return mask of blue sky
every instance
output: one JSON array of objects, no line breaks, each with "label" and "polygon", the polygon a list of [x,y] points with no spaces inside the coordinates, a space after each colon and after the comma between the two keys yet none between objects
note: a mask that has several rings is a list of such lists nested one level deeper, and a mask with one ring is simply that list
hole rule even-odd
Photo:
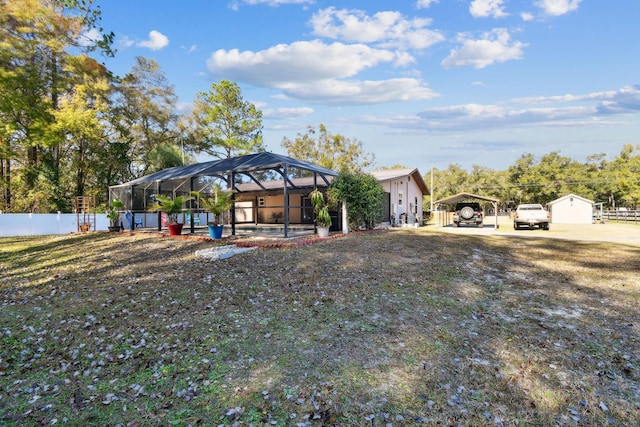
[{"label": "blue sky", "polygon": [[225,79],[239,83],[244,99],[255,103],[263,112],[264,136],[268,151],[286,154],[280,145],[283,137],[294,138],[309,127],[324,123],[329,131],[362,141],[364,150],[376,155],[376,167],[398,165],[417,167],[425,175],[432,166],[442,169],[453,163],[469,170],[475,165],[504,170],[525,153],[533,153],[537,159],[553,150],[581,162],[591,154],[604,153],[612,160],[625,144],[640,145],[640,0],[361,0],[357,1],[291,0],[96,0],[103,13],[102,26],[116,35],[117,56],[105,62],[118,76],[129,72],[137,55],[155,59],[174,86],[183,110],[189,110],[197,92],[210,90],[211,83]]}]

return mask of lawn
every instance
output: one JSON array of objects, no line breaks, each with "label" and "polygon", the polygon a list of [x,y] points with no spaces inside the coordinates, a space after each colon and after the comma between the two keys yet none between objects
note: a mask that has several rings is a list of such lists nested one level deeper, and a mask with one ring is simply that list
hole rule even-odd
[{"label": "lawn", "polygon": [[377,426],[452,425],[457,426],[640,425],[640,247],[603,243],[533,237],[452,235],[425,228],[354,234],[299,247],[262,248],[216,262],[194,256],[194,252],[214,243],[145,235],[95,233],[60,236],[0,239],[0,425],[119,425],[123,426],[186,425]]}]

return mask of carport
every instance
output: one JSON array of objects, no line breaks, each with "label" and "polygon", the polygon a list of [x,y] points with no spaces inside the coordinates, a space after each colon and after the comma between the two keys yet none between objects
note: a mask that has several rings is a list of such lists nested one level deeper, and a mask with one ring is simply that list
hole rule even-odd
[{"label": "carport", "polygon": [[[447,215],[440,215],[439,220],[441,226],[450,225],[452,222],[448,214],[452,213],[451,208],[455,206],[457,203],[464,202],[475,201],[490,202],[494,211],[495,229],[498,229],[498,209],[499,199],[479,195],[465,192],[463,192],[455,195],[438,200],[434,202],[436,211],[439,211],[439,206],[444,205],[448,207]],[[483,219],[487,219],[485,215]]]}]

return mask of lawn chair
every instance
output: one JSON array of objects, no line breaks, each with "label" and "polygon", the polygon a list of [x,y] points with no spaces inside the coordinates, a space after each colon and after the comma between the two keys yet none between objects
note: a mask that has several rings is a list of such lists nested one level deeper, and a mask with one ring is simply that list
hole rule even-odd
[{"label": "lawn chair", "polygon": [[[191,222],[191,213],[187,212],[186,214],[185,212],[185,224],[190,224]],[[200,219],[199,215],[195,215],[194,218],[194,225],[200,225]]]}]

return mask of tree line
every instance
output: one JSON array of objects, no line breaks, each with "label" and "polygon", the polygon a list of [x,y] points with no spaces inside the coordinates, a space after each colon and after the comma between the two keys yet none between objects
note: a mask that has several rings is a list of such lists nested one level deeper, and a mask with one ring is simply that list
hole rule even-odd
[{"label": "tree line", "polygon": [[165,168],[194,162],[194,153],[206,153],[219,157],[263,150],[261,112],[252,104],[243,99],[236,84],[226,81],[213,84],[211,90],[196,94],[193,109],[185,114],[177,114],[177,98],[173,87],[155,60],[139,57],[125,76],[116,76],[94,57],[113,57],[113,35],[100,27],[100,10],[92,0],[24,0],[0,2],[0,210],[7,212],[67,212],[73,210],[75,196],[94,196],[100,205],[108,200],[108,186],[124,182]]},{"label": "tree line", "polygon": [[[640,201],[640,144],[635,146],[629,144],[624,145],[620,153],[612,160],[607,160],[606,153],[593,154],[583,163],[561,155],[557,150],[544,155],[537,160],[532,153],[525,153],[512,165],[505,170],[496,170],[475,165],[468,171],[456,164],[449,165],[447,169],[433,171],[433,201],[463,192],[467,192],[496,198],[501,201],[501,208],[506,209],[512,208],[521,203],[538,203],[545,204],[568,194],[575,194],[598,203],[604,203],[605,208],[614,209],[621,207],[636,209]],[[424,176],[425,182],[430,183],[432,173],[428,172]]]},{"label": "tree line", "polygon": [[[212,84],[210,90],[196,93],[193,109],[185,113],[178,113],[175,90],[157,62],[140,56],[124,76],[116,76],[95,58],[114,56],[113,34],[102,29],[100,9],[90,0],[36,0],[0,1],[0,210],[6,212],[68,212],[73,210],[75,196],[94,196],[98,204],[104,206],[108,200],[108,187],[167,168],[195,162],[195,155],[203,153],[220,159],[264,150],[262,112],[244,99],[237,84],[225,80]],[[614,206],[636,207],[640,196],[640,147],[626,146],[614,160],[608,161],[604,154],[592,155],[584,165],[553,152],[537,160],[530,154],[525,154],[504,172],[477,166],[468,172],[454,163],[444,170],[434,170],[435,199],[465,191],[496,197],[508,205],[523,202],[547,202],[570,192]],[[291,156],[342,172],[358,172],[374,166],[375,156],[364,151],[362,141],[329,132],[322,123],[317,129],[310,126],[293,139],[284,138],[281,145]]]}]

